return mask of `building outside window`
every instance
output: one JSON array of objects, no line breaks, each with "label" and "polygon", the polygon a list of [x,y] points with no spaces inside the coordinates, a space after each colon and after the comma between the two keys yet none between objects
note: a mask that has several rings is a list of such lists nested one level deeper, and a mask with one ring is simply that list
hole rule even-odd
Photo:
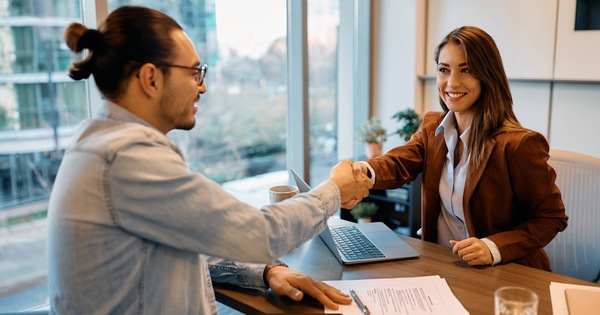
[{"label": "building outside window", "polygon": [[32,0],[0,1],[0,311],[20,310],[44,303],[46,299],[45,281],[45,227],[46,205],[62,155],[77,124],[88,115],[86,83],[73,81],[66,75],[71,59],[71,53],[63,43],[63,31],[72,22],[82,20],[80,2],[76,0],[46,1]]}]

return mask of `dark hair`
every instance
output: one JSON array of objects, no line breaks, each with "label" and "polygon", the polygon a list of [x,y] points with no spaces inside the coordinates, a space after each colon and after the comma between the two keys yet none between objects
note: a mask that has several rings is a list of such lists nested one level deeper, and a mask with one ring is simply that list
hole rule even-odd
[{"label": "dark hair", "polygon": [[[463,26],[450,32],[435,49],[434,56],[436,65],[439,61],[439,54],[442,48],[449,42],[462,46],[465,52],[466,60],[471,74],[481,82],[481,95],[473,106],[474,114],[470,129],[469,139],[467,144],[471,157],[471,161],[475,170],[483,160],[486,141],[490,138],[504,126],[508,128],[522,128],[513,111],[513,103],[509,85],[499,50],[491,36],[481,29],[473,26]],[[439,101],[444,112],[448,112],[448,108],[440,96]]]},{"label": "dark hair", "polygon": [[125,6],[119,8],[108,15],[104,22],[99,25],[98,30],[90,29],[79,23],[73,23],[65,30],[65,41],[68,47],[75,53],[79,53],[88,48],[86,59],[73,63],[69,71],[69,76],[75,80],[81,80],[93,75],[97,86],[100,91],[106,98],[111,99],[117,98],[123,93],[126,83],[138,67],[147,62],[168,63],[170,57],[174,55],[171,31],[183,29],[178,23],[168,16],[158,11],[148,8],[133,6]]}]

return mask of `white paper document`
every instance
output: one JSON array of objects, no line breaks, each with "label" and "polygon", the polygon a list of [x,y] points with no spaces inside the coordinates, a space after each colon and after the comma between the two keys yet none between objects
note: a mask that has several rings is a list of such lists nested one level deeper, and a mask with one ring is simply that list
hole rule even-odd
[{"label": "white paper document", "polygon": [[555,282],[551,282],[549,286],[552,305],[553,314],[558,315],[565,315],[569,314],[567,302],[565,294],[565,289],[581,289],[593,291],[600,291],[600,287],[595,286],[591,286],[570,284]]},{"label": "white paper document", "polygon": [[[438,276],[429,276],[425,277],[411,277],[380,279],[325,281],[324,282],[348,294],[351,289],[355,291],[362,303],[366,305],[372,315],[415,314],[469,314],[451,291],[446,281]],[[353,301],[351,305],[341,305],[339,310],[324,309],[326,314],[339,313],[347,315],[363,315],[357,303]]]}]

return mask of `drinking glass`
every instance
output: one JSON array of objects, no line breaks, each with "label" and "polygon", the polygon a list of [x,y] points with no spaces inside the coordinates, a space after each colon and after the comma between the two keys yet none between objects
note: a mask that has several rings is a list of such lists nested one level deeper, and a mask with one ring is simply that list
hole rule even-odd
[{"label": "drinking glass", "polygon": [[495,306],[495,315],[537,315],[538,301],[538,297],[536,293],[527,289],[521,287],[508,286],[502,287],[496,290],[494,294]]}]

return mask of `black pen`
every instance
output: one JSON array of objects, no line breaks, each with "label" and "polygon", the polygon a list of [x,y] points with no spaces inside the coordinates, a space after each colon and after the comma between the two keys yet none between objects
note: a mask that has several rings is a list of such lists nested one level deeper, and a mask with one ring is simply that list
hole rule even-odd
[{"label": "black pen", "polygon": [[352,289],[350,289],[350,294],[351,296],[358,305],[364,315],[370,315],[370,312],[368,308],[363,303],[357,295],[355,291]]}]

